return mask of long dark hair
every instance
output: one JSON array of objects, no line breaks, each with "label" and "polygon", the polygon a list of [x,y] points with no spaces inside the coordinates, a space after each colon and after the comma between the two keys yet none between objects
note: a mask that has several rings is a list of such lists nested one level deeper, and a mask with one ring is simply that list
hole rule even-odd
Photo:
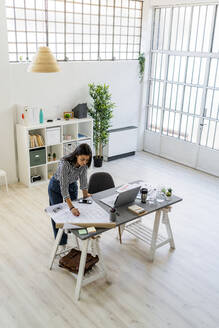
[{"label": "long dark hair", "polygon": [[84,155],[85,155],[89,156],[89,160],[87,164],[88,167],[90,167],[92,159],[92,151],[89,145],[85,143],[83,143],[78,146],[77,147],[73,152],[63,157],[63,159],[67,161],[71,164],[76,164],[77,162],[77,156]]}]

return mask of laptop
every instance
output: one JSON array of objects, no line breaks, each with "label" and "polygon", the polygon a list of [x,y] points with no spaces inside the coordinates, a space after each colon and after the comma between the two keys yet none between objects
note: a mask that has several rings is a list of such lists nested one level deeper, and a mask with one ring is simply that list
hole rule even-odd
[{"label": "laptop", "polygon": [[117,208],[121,206],[125,205],[134,201],[141,187],[139,186],[138,186],[123,192],[106,197],[100,200],[103,203],[111,207],[112,208]]}]

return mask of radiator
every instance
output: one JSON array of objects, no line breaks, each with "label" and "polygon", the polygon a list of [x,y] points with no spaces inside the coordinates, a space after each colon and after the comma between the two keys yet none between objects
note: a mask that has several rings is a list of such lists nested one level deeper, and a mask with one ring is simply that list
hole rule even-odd
[{"label": "radiator", "polygon": [[134,155],[136,151],[137,147],[137,127],[135,126],[130,126],[122,128],[114,129],[109,130],[109,135],[108,144],[104,147],[103,152],[103,156],[105,161],[108,161],[128,156]]}]

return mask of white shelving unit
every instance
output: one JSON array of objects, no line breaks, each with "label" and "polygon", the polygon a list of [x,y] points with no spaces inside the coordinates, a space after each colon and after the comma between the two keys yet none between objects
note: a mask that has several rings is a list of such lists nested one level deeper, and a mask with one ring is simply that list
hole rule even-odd
[{"label": "white shelving unit", "polygon": [[[46,123],[28,126],[21,124],[16,124],[18,161],[19,181],[29,187],[48,181],[56,170],[61,157],[71,152],[81,143],[88,143],[93,148],[92,142],[93,134],[93,122],[91,118],[77,119],[75,118],[68,121],[62,120],[58,120],[50,123]],[[53,144],[49,144],[47,138],[47,131],[53,127],[60,128],[60,139],[59,137],[60,143]],[[30,147],[30,135],[41,135],[44,141],[44,145],[40,147]],[[35,158],[39,157],[38,153],[43,153],[44,157],[38,165],[31,164],[30,153],[36,154]],[[31,176],[40,176],[42,180],[32,182]],[[51,154],[51,160],[49,160],[48,154]],[[57,154],[53,160],[53,154]]]}]

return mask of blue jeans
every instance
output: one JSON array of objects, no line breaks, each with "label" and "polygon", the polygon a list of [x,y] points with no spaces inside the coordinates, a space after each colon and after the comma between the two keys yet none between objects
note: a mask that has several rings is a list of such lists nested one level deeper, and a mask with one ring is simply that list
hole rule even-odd
[{"label": "blue jeans", "polygon": [[[48,190],[49,197],[49,201],[50,205],[53,205],[58,204],[63,202],[63,199],[60,188],[60,182],[53,177],[52,177],[49,183]],[[72,184],[69,184],[69,192],[71,200],[76,200],[78,195],[78,187],[77,182],[73,182]],[[60,245],[65,245],[67,242],[67,234],[63,233],[60,243]],[[51,220],[54,234],[55,239],[58,232],[58,229],[56,228],[55,223],[53,220]]]}]

